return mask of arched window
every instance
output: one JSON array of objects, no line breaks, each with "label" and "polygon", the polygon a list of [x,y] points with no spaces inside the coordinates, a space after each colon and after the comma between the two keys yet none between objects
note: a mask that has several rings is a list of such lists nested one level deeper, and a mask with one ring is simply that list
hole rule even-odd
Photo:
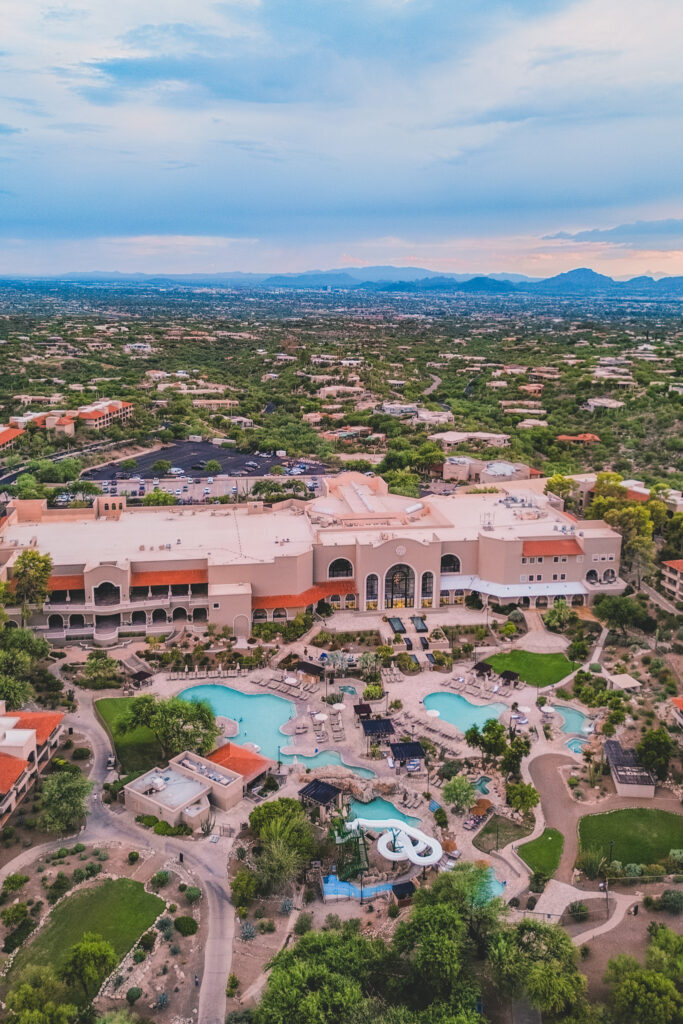
[{"label": "arched window", "polygon": [[353,578],[353,568],[352,564],[348,559],[342,558],[336,559],[330,564],[328,572],[328,578],[332,579],[339,578]]},{"label": "arched window", "polygon": [[614,569],[609,568],[604,571],[603,576],[603,583],[613,583],[616,579],[616,574]]},{"label": "arched window", "polygon": [[378,595],[379,583],[377,574],[369,574],[366,580],[365,594],[366,600],[366,610],[376,610],[378,606]]},{"label": "arched window", "polygon": [[597,570],[591,568],[586,574],[586,581],[592,584],[596,584],[599,582],[599,578]]},{"label": "arched window", "polygon": [[345,597],[345,609],[350,610],[356,610],[356,595],[348,593]]},{"label": "arched window", "polygon": [[252,618],[254,622],[263,621],[267,621],[267,612],[265,609],[257,608],[253,610]]},{"label": "arched window", "polygon": [[421,604],[423,608],[432,607],[433,603],[434,585],[434,577],[432,572],[426,572],[422,574],[421,589]]},{"label": "arched window", "polygon": [[276,608],[273,612],[273,620],[287,619],[287,614],[286,609],[282,608]]},{"label": "arched window", "polygon": [[414,607],[415,595],[415,574],[410,566],[403,564],[397,564],[389,569],[385,577],[385,608],[407,608]]},{"label": "arched window", "polygon": [[108,581],[105,581],[94,588],[94,603],[97,605],[115,605],[120,603],[120,588]]},{"label": "arched window", "polygon": [[441,559],[441,573],[459,573],[461,570],[461,564],[460,560],[456,555],[450,554],[444,554]]},{"label": "arched window", "polygon": [[338,610],[341,608],[341,596],[338,594],[329,595],[328,602],[333,609]]}]

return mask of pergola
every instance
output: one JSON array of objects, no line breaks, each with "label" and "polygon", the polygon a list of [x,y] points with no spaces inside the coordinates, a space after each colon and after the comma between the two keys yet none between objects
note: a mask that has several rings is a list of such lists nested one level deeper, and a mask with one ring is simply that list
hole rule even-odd
[{"label": "pergola", "polygon": [[473,667],[473,669],[477,675],[483,676],[484,675],[489,676],[493,671],[493,667],[486,662],[482,661],[476,663]]}]

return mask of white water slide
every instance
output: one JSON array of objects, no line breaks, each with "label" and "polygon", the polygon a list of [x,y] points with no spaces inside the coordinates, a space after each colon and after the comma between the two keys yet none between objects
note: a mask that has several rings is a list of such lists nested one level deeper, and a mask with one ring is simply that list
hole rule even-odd
[{"label": "white water slide", "polygon": [[375,820],[361,817],[346,823],[347,830],[356,831],[360,828],[371,830],[385,830],[377,842],[378,852],[386,859],[392,861],[410,860],[415,865],[427,867],[438,863],[444,854],[440,841],[399,819],[392,818]]}]

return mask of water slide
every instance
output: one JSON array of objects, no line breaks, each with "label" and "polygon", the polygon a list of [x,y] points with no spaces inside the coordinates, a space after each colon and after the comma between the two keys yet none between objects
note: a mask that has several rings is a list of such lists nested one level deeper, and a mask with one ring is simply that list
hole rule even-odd
[{"label": "water slide", "polygon": [[386,860],[395,861],[410,860],[413,864],[425,867],[437,864],[443,856],[443,849],[438,840],[425,834],[420,830],[396,818],[372,819],[359,817],[345,824],[348,830],[355,831],[361,828],[369,830],[385,830],[377,842],[377,850]]}]

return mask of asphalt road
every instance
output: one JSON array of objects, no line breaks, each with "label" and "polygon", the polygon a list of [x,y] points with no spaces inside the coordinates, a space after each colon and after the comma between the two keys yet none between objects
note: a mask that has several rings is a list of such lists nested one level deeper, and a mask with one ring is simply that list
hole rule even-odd
[{"label": "asphalt road", "polygon": [[[156,474],[152,470],[152,466],[159,460],[169,461],[172,466],[180,468],[188,475],[194,478],[205,478],[210,475],[206,470],[199,467],[200,461],[216,460],[221,464],[221,474],[233,476],[237,473],[252,477],[268,475],[271,467],[277,465],[286,468],[297,464],[306,465],[308,469],[307,475],[320,475],[325,473],[327,467],[321,463],[302,459],[269,457],[261,458],[251,453],[240,452],[215,446],[209,442],[176,442],[153,452],[144,454],[136,457],[137,466],[131,473],[151,480]],[[85,471],[82,478],[95,481],[112,480],[116,472],[121,472],[120,464],[114,462],[103,466]],[[246,462],[256,462],[258,468],[247,467]]]}]

